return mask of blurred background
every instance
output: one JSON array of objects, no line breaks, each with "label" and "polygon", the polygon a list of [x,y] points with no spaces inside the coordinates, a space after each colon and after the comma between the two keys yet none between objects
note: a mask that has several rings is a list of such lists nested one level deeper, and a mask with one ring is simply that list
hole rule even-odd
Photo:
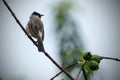
[{"label": "blurred background", "polygon": [[[76,49],[78,49],[82,51],[89,51],[94,54],[97,54],[102,56],[106,56],[120,58],[120,23],[120,1],[118,0],[73,0],[75,1],[69,0],[35,0],[37,1],[29,0],[6,0],[20,21],[23,25],[23,26],[27,26],[26,25],[32,12],[35,11],[45,15],[41,18],[44,24],[45,32],[45,36],[44,45],[45,49],[57,62],[63,66],[65,66],[75,61],[79,60],[80,57]],[[0,0],[0,77],[4,80],[48,80],[52,78],[59,70],[43,53],[38,53],[37,49],[20,28],[3,3],[2,0]],[[92,80],[119,80],[120,78],[120,63],[118,62],[113,61],[109,60],[103,60],[100,64],[100,68],[91,79]],[[78,66],[70,69],[69,70],[74,77],[78,70]],[[58,77],[54,80],[60,80],[63,78],[67,80],[66,76],[63,75]]]}]

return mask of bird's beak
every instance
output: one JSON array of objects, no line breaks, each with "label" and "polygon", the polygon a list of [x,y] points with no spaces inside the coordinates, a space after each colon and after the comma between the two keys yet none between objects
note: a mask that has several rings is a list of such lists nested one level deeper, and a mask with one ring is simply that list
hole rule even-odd
[{"label": "bird's beak", "polygon": [[41,16],[44,16],[42,13]]}]

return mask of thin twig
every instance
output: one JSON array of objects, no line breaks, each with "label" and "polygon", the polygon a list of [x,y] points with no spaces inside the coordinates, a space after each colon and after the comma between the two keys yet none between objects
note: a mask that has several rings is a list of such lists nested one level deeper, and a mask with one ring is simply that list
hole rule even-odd
[{"label": "thin twig", "polygon": [[83,68],[82,66],[84,65],[82,65],[77,75],[76,80],[78,80],[80,74]]},{"label": "thin twig", "polygon": [[[5,0],[2,0],[5,5],[8,9],[16,21],[21,28],[28,37],[34,44],[34,46],[35,44],[37,48],[38,47],[36,43],[32,38],[33,37],[29,36],[23,26],[17,18],[10,7],[9,6]],[[48,53],[44,51],[44,53],[56,66],[62,71],[72,80],[74,80],[74,78],[63,68],[51,57]]]},{"label": "thin twig", "polygon": [[101,56],[99,56],[103,59],[108,59],[118,61],[120,62],[120,59],[116,58],[107,57]]},{"label": "thin twig", "polygon": [[[71,64],[64,68],[66,70],[71,67],[77,64],[78,64],[78,62],[74,62],[76,63]],[[61,71],[58,73],[52,78],[49,80],[52,80],[63,72],[64,71]]]},{"label": "thin twig", "polygon": [[87,77],[85,69],[83,67],[83,71],[82,69],[85,80],[88,80]]},{"label": "thin twig", "polygon": [[79,76],[84,67],[87,62],[85,61],[84,65],[83,63],[82,66],[81,65],[80,69],[77,75],[76,80],[80,79],[79,78]]}]

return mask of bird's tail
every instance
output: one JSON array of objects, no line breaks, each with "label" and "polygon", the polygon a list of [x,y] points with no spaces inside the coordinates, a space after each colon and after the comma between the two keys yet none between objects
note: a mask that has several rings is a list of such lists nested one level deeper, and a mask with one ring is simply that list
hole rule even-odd
[{"label": "bird's tail", "polygon": [[44,52],[45,51],[44,48],[43,43],[40,37],[38,37],[38,51],[40,52]]}]

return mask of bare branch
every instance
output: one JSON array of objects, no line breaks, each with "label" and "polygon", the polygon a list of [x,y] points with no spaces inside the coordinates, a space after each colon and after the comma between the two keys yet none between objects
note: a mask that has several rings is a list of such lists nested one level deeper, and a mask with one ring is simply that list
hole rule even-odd
[{"label": "bare branch", "polygon": [[[18,24],[24,32],[28,37],[34,44],[34,46],[35,44],[37,48],[38,47],[36,43],[32,38],[33,37],[29,36],[23,26],[17,18],[15,14],[14,14],[12,10],[5,0],[2,0],[6,7],[7,7],[11,14],[14,18]],[[62,71],[72,80],[74,80],[74,78],[63,68],[51,57],[48,53],[44,51],[44,53],[56,66]]]},{"label": "bare branch", "polygon": [[82,65],[77,75],[76,80],[78,80],[80,74],[83,68],[83,67]]},{"label": "bare branch", "polygon": [[[67,69],[77,64],[78,64],[78,62],[74,62],[76,63],[71,64],[64,68]],[[61,71],[58,73],[52,78],[49,80],[52,80],[63,72],[64,71]]]},{"label": "bare branch", "polygon": [[76,78],[76,80],[80,79],[79,78],[79,76],[84,67],[87,62],[83,63],[85,64],[81,64],[83,65],[81,66]]},{"label": "bare branch", "polygon": [[34,44],[35,45],[37,46],[36,42],[33,40],[31,36],[29,36],[23,26],[17,18],[15,14],[14,13],[5,0],[2,0],[6,7],[7,7],[11,14],[14,18],[18,24],[24,32],[28,37]]},{"label": "bare branch", "polygon": [[88,80],[87,77],[85,69],[83,67],[83,73],[85,80]]},{"label": "bare branch", "polygon": [[99,56],[103,59],[108,59],[118,61],[120,62],[120,59],[116,58],[107,57],[101,56]]},{"label": "bare branch", "polygon": [[47,54],[49,53],[45,52],[44,51],[45,54],[56,66],[63,72],[72,80],[74,80],[74,78],[63,68],[54,60],[53,60],[51,56]]}]

